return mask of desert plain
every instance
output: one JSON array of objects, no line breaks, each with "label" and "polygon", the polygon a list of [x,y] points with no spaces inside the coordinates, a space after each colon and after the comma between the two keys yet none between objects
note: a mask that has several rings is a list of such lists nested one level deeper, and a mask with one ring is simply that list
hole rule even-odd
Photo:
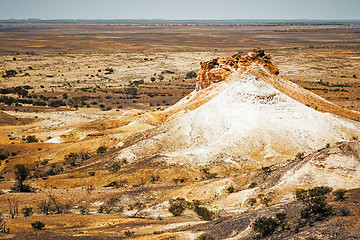
[{"label": "desert plain", "polygon": [[[272,165],[265,161],[261,167],[254,166],[241,169],[227,165],[204,166],[163,162],[156,158],[144,158],[134,162],[117,158],[119,150],[153,136],[156,131],[167,131],[161,126],[170,120],[166,118],[142,121],[151,114],[162,113],[195,90],[197,75],[201,68],[200,62],[231,56],[239,51],[249,52],[258,47],[271,55],[271,61],[279,70],[279,77],[290,81],[336,105],[355,111],[360,111],[360,24],[309,24],[305,23],[251,24],[155,24],[23,23],[0,22],[0,79],[1,103],[0,129],[1,179],[0,212],[10,233],[0,233],[0,237],[6,239],[239,239],[253,239],[255,233],[247,226],[256,216],[286,211],[289,219],[295,219],[300,203],[291,199],[291,191],[287,189],[273,195],[270,205],[248,200],[267,192],[284,169],[276,165],[273,170],[268,171]],[[360,195],[359,186],[340,185],[348,190],[346,202],[339,202],[331,195],[328,200],[332,206],[347,205],[351,212],[350,217],[337,215],[330,219],[301,228],[297,233],[283,232],[271,238],[300,239],[315,236],[325,239],[358,239],[360,207],[358,201]],[[168,210],[170,200],[180,197],[189,201],[198,200],[213,212],[215,217],[210,221],[203,220],[188,208],[181,216],[174,216]],[[333,144],[324,141],[324,149],[306,153],[305,161],[313,161],[317,152],[345,155],[349,152],[359,160],[359,140],[354,137],[352,141]],[[14,166],[23,163],[31,172],[25,183],[32,188],[31,192],[17,192],[11,189],[16,183]],[[45,223],[45,230],[36,230],[30,224],[37,221]],[[304,156],[289,159],[289,167],[300,163]],[[24,208],[32,208],[33,214],[25,217],[20,211]],[[12,217],[10,204],[18,206],[19,212]],[[46,213],[43,209],[47,203],[50,209]],[[57,205],[61,205],[63,209],[58,211]],[[108,213],[103,209],[112,207]]]}]

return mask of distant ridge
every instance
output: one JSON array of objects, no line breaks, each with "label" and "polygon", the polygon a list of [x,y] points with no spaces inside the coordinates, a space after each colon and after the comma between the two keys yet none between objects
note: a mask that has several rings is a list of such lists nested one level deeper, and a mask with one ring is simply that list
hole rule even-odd
[{"label": "distant ridge", "polygon": [[0,19],[0,23],[16,24],[27,23],[37,23],[60,24],[116,24],[129,25],[127,24],[136,25],[235,25],[258,26],[265,26],[269,25],[274,26],[286,26],[291,25],[295,26],[312,25],[341,25],[360,24],[360,20],[313,20],[307,19],[285,20],[280,20],[275,19],[269,20],[260,19],[248,20],[235,19],[225,20],[182,20],[154,19],[49,19],[47,20],[35,18],[30,18],[26,19]]}]

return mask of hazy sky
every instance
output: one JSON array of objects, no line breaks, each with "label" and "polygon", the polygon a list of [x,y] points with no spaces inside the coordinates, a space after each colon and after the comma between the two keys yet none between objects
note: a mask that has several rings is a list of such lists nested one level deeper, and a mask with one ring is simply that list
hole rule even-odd
[{"label": "hazy sky", "polygon": [[15,19],[30,18],[53,19],[150,19],[156,18],[169,19],[360,19],[360,0],[0,0],[0,19],[17,18]]}]

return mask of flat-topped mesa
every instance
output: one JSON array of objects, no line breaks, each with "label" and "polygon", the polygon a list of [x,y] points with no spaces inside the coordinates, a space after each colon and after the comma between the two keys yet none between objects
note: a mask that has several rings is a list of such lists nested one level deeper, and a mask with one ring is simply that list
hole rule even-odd
[{"label": "flat-topped mesa", "polygon": [[246,71],[246,68],[254,63],[262,66],[271,74],[278,75],[279,71],[277,67],[272,64],[270,54],[265,54],[263,49],[254,49],[253,51],[247,54],[241,51],[231,57],[221,58],[216,58],[209,61],[203,62],[200,63],[201,67],[198,76],[196,80],[196,90],[200,90],[206,88],[212,84],[212,83],[216,83],[227,79],[233,70],[237,71],[242,66]]}]

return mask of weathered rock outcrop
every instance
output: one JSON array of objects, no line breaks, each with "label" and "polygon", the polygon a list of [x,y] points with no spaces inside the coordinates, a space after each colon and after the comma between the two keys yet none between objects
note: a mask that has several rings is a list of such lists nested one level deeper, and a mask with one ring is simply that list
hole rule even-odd
[{"label": "weathered rock outcrop", "polygon": [[196,90],[200,90],[206,88],[212,84],[210,83],[216,83],[225,80],[229,77],[232,72],[236,71],[240,68],[244,71],[252,65],[262,66],[266,70],[271,74],[278,75],[279,71],[277,67],[272,64],[270,54],[265,54],[264,50],[258,49],[254,49],[251,53],[247,54],[241,51],[231,57],[221,58],[216,58],[209,61],[199,63],[201,64],[201,69],[198,75],[197,81],[197,85]]}]

